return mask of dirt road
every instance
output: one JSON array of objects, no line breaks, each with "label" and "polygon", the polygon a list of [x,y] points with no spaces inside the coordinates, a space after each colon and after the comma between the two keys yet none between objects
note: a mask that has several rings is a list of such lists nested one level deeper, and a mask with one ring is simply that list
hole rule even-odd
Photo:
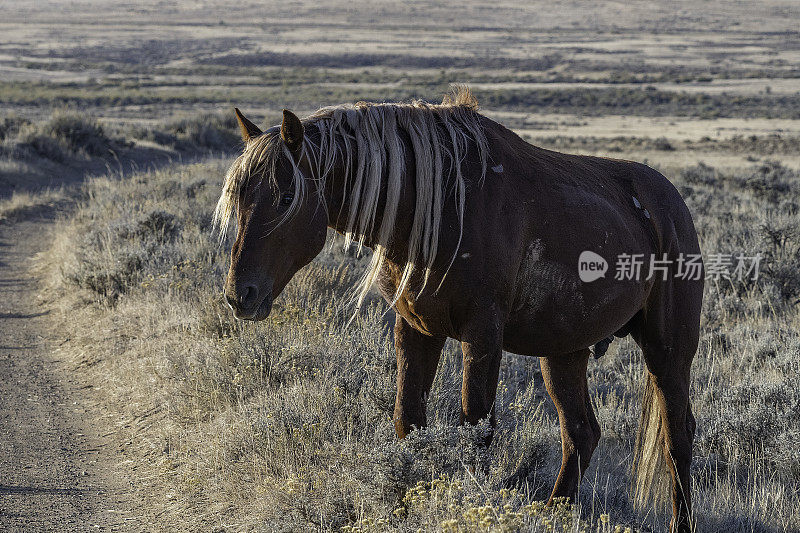
[{"label": "dirt road", "polygon": [[111,438],[114,430],[113,422],[92,404],[90,385],[81,382],[79,373],[72,371],[54,355],[54,349],[69,339],[68,326],[40,300],[38,288],[41,279],[31,269],[33,255],[47,248],[52,220],[40,219],[0,225],[0,531],[65,531],[137,529],[135,513],[129,507],[124,478],[118,471],[124,457]]}]

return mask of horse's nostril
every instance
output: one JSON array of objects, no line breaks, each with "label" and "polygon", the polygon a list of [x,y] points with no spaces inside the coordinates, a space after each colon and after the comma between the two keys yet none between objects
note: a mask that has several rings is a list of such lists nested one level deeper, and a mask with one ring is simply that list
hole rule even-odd
[{"label": "horse's nostril", "polygon": [[236,311],[245,312],[249,310],[257,301],[258,293],[259,292],[257,286],[249,284],[239,286],[238,289],[229,289],[224,291],[224,297],[231,308]]},{"label": "horse's nostril", "polygon": [[258,291],[257,287],[254,285],[246,285],[241,288],[240,293],[239,301],[242,308],[245,309],[249,308],[255,301],[257,297]]}]

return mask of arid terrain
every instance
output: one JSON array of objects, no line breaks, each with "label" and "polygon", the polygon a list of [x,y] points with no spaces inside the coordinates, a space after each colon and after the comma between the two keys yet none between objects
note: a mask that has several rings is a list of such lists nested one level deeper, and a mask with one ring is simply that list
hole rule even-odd
[{"label": "arid terrain", "polygon": [[396,371],[386,303],[375,295],[353,323],[343,301],[367,261],[336,241],[294,278],[264,323],[235,322],[221,295],[229,242],[219,244],[210,220],[225,171],[241,146],[232,112],[234,104],[262,126],[276,124],[284,107],[305,115],[322,106],[355,101],[439,100],[452,83],[469,84],[486,114],[540,147],[648,162],[673,180],[693,214],[704,254],[762,254],[759,279],[707,281],[700,346],[693,369],[692,404],[698,426],[692,471],[698,532],[800,531],[800,8],[795,1],[695,2],[349,2],[219,3],[205,2],[3,2],[0,35],[0,529],[12,531],[120,530],[125,531],[663,531],[670,515],[664,503],[635,510],[630,493],[630,468],[641,393],[642,357],[631,339],[615,340],[606,356],[589,362],[589,391],[604,433],[575,505],[544,509],[560,460],[558,422],[536,359],[506,354],[497,399],[498,433],[488,450],[477,445],[486,428],[459,428],[460,347],[448,342],[429,403],[430,427],[397,442],[391,421]]}]

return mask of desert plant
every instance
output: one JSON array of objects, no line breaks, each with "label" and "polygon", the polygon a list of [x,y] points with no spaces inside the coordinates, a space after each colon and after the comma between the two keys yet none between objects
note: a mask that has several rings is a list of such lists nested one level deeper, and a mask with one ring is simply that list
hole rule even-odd
[{"label": "desert plant", "polygon": [[[290,282],[265,322],[245,325],[232,319],[219,293],[227,260],[208,224],[226,162],[213,161],[139,174],[127,180],[100,178],[87,185],[84,202],[59,234],[60,283],[71,295],[78,288],[105,307],[106,331],[115,331],[113,352],[94,371],[118,381],[110,390],[124,400],[123,412],[162,408],[166,416],[146,433],[155,443],[144,466],[173,485],[181,503],[160,504],[176,513],[218,502],[221,522],[231,515],[257,529],[272,530],[292,526],[334,530],[538,530],[542,527],[612,531],[614,521],[658,529],[661,515],[637,515],[626,489],[630,482],[627,465],[638,414],[642,359],[633,341],[624,340],[589,368],[590,393],[604,434],[581,489],[580,508],[558,507],[552,514],[541,506],[555,478],[560,448],[557,415],[545,392],[536,359],[505,354],[496,403],[498,425],[492,446],[479,446],[487,426],[458,427],[461,352],[455,342],[445,347],[429,403],[429,427],[397,442],[392,424],[395,366],[391,340],[391,316],[378,298],[372,298],[356,318],[342,305],[366,258],[351,257],[338,246],[329,247]],[[754,286],[708,283],[704,313],[705,333],[694,365],[692,402],[698,424],[695,469],[698,517],[706,530],[721,522],[734,532],[797,524],[797,455],[792,444],[799,432],[796,388],[798,341],[790,332],[797,310],[783,303],[777,271]],[[749,251],[767,238],[774,242],[774,258],[789,260],[795,255],[794,214],[768,215],[769,200],[708,166],[697,166],[678,177],[695,191],[690,199],[705,250],[723,246]],[[772,491],[771,512],[764,515],[759,491]],[[769,307],[763,294],[775,292]]]}]

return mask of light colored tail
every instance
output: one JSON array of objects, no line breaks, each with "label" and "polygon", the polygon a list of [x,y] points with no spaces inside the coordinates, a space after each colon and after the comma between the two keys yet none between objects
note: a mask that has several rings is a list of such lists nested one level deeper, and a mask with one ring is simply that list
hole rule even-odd
[{"label": "light colored tail", "polygon": [[658,503],[662,503],[666,499],[670,484],[665,457],[665,428],[662,421],[661,402],[656,396],[656,389],[652,374],[648,372],[645,379],[645,388],[642,400],[642,408],[634,451],[633,474],[633,481],[632,485],[634,504],[639,509],[645,508],[651,499]]}]

